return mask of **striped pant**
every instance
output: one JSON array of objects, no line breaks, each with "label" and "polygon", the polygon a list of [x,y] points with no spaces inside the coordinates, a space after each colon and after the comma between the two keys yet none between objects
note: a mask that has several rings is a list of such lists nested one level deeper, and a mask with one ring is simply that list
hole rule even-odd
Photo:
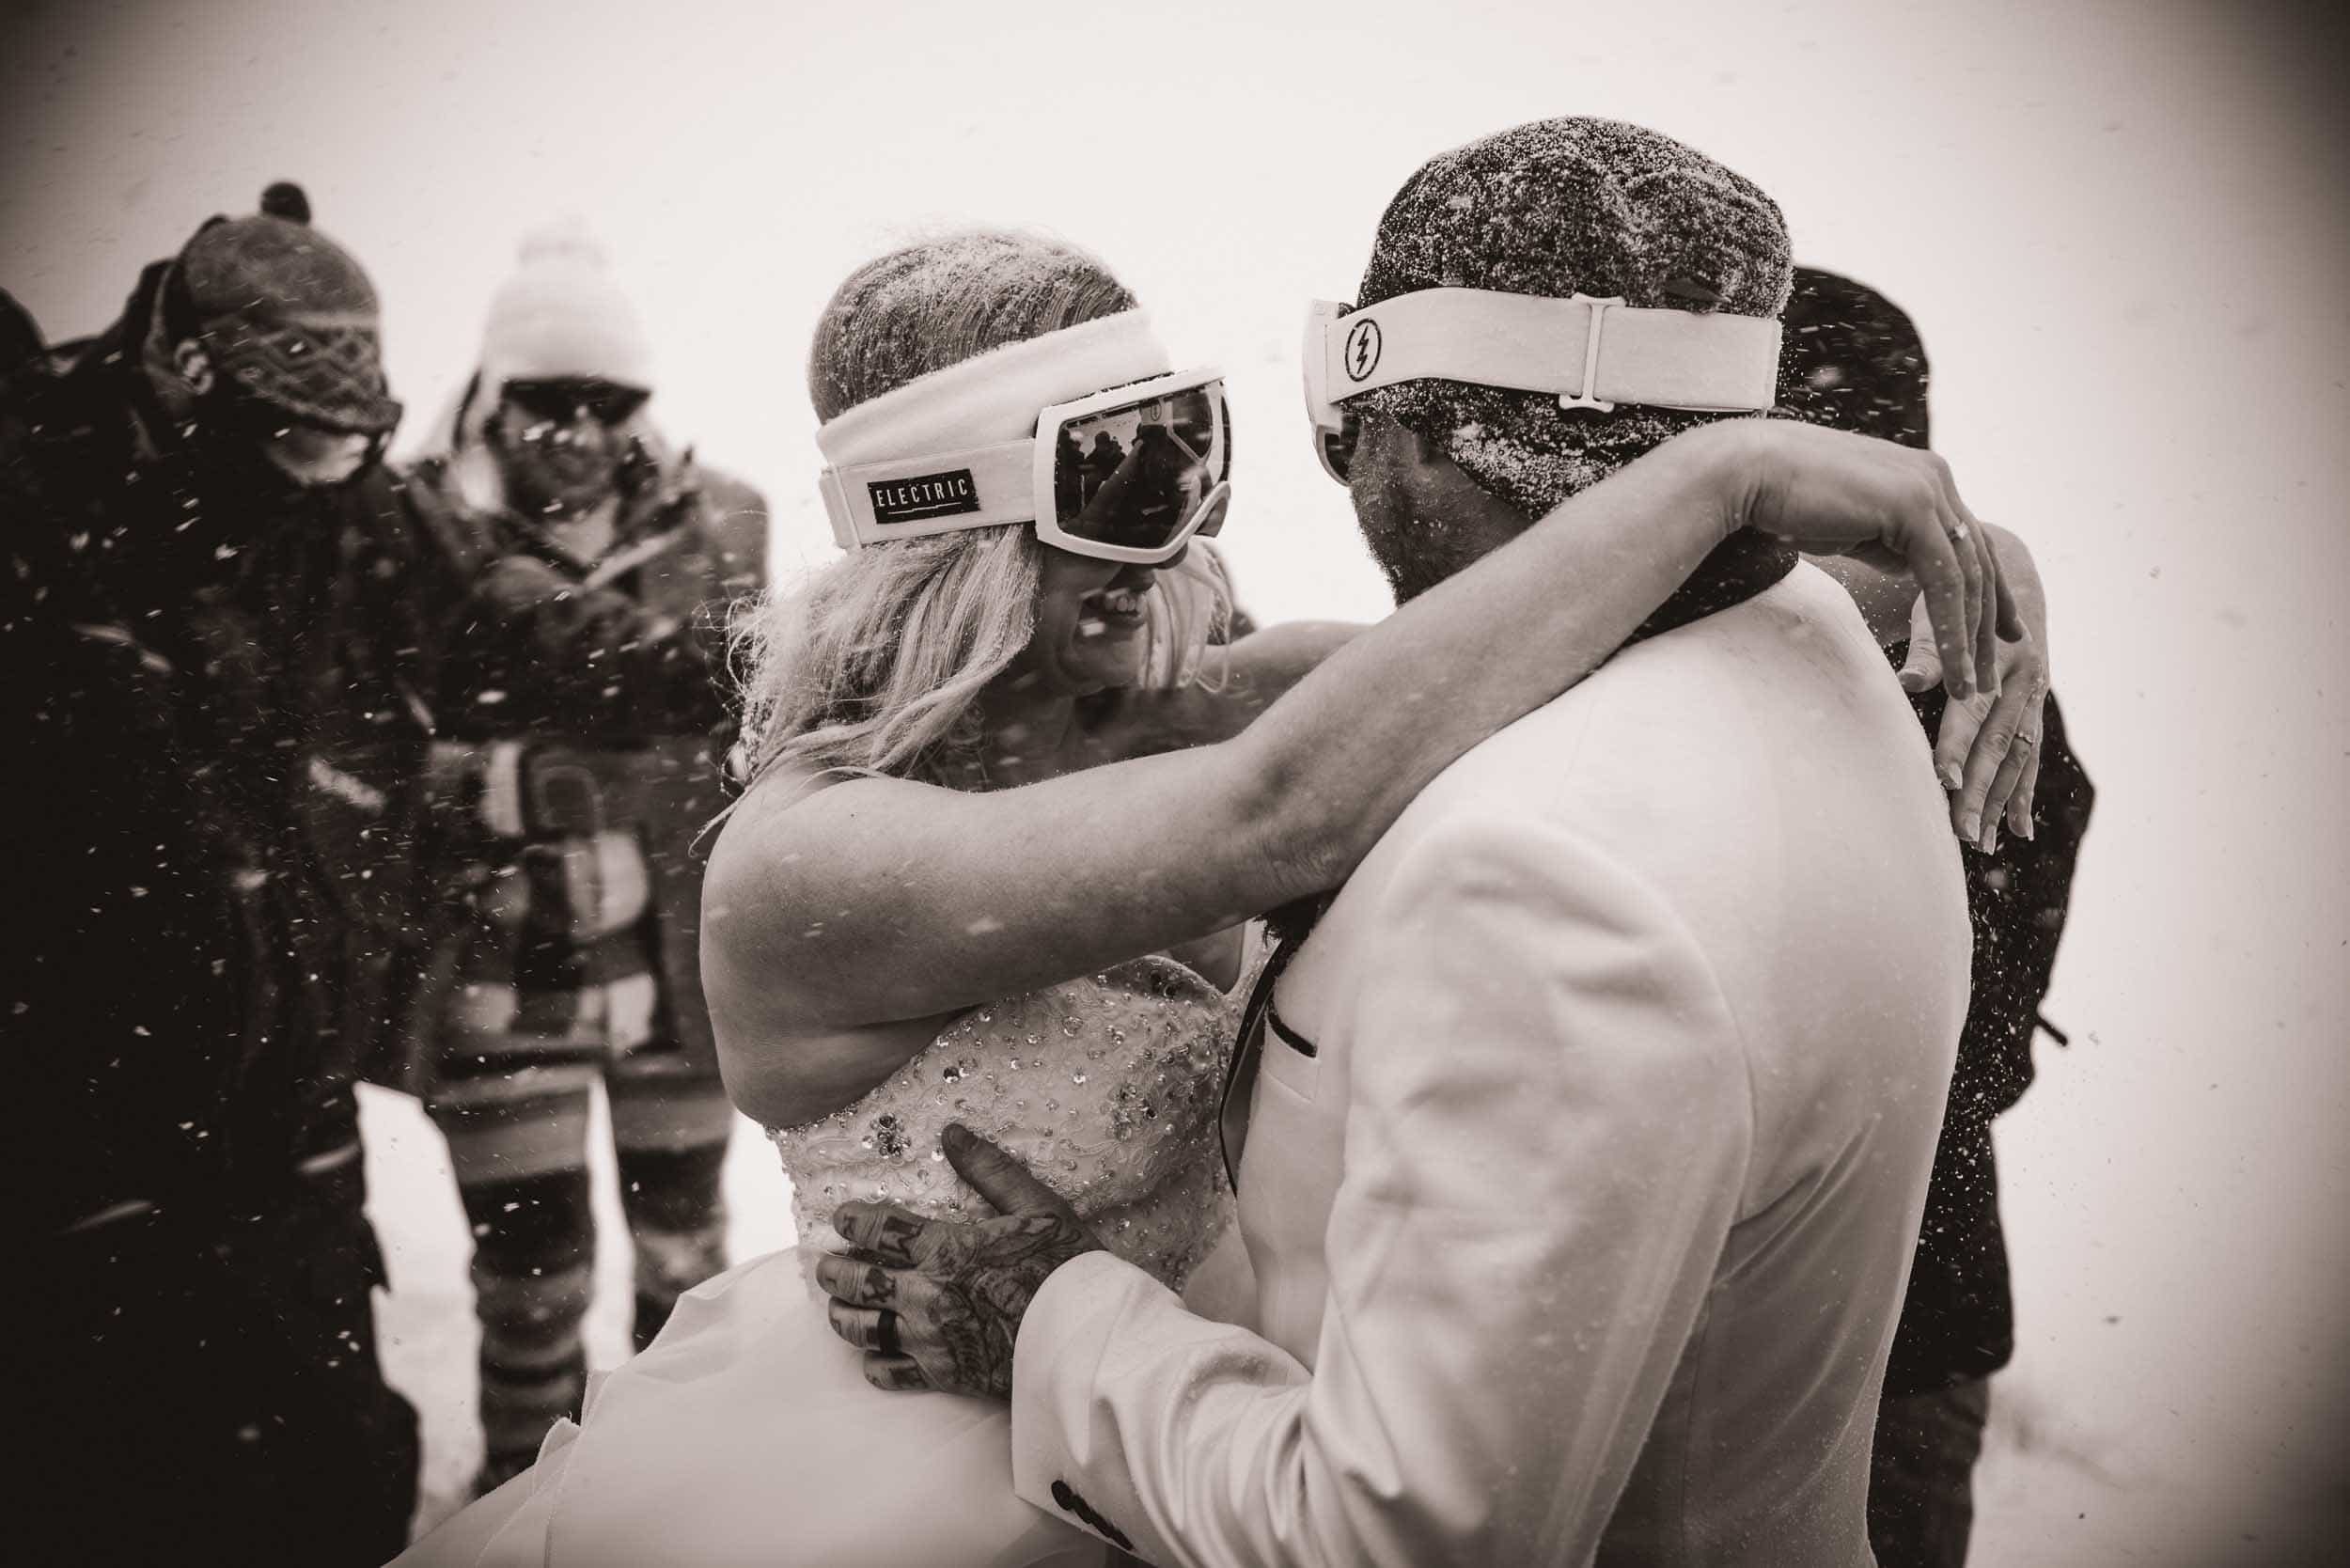
[{"label": "striped pant", "polygon": [[656,897],[651,859],[633,829],[525,845],[511,863],[475,869],[469,930],[437,1031],[435,1074],[426,1105],[446,1137],[475,1246],[472,1272],[481,1329],[479,1405],[486,1448],[478,1486],[490,1487],[529,1464],[552,1422],[579,1413],[587,1370],[581,1329],[591,1294],[596,1238],[589,1200],[588,1134],[593,1084],[606,1084],[622,1200],[635,1251],[634,1343],[641,1349],[658,1331],[680,1294],[726,1266],[720,1175],[732,1116],[710,1049],[686,900]]}]

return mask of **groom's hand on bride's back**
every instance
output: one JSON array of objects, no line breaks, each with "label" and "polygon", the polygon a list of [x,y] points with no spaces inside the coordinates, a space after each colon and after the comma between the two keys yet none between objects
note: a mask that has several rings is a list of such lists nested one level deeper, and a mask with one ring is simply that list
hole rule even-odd
[{"label": "groom's hand on bride's back", "polygon": [[816,1277],[831,1297],[827,1316],[836,1333],[863,1350],[867,1380],[885,1389],[932,1389],[1009,1399],[1018,1327],[1033,1297],[1061,1263],[1101,1246],[1069,1204],[997,1145],[951,1125],[942,1141],[948,1163],[998,1212],[996,1217],[962,1222],[918,1216],[895,1204],[849,1202],[835,1212],[834,1226],[857,1252],[819,1261]]}]

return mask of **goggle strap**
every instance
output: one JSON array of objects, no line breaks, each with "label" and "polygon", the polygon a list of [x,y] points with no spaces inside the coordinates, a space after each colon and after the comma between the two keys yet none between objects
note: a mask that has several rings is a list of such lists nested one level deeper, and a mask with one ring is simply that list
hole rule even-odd
[{"label": "goggle strap", "polygon": [[1470,289],[1434,289],[1407,293],[1339,317],[1317,307],[1323,387],[1333,401],[1411,380],[1439,378],[1474,384],[1557,394],[1568,406],[1626,403],[1709,412],[1763,412],[1775,402],[1781,329],[1777,319],[1627,306],[1612,300],[1561,299]]},{"label": "goggle strap", "polygon": [[1125,311],[1001,347],[929,374],[846,411],[818,429],[816,442],[827,463],[838,466],[874,462],[914,451],[959,448],[1031,434],[1040,410],[1083,398],[1098,389],[1166,375],[1171,367],[1166,351],[1142,311]]}]

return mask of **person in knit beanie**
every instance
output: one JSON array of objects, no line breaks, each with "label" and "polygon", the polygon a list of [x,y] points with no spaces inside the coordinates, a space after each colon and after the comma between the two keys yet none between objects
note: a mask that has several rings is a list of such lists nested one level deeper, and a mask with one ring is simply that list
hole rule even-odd
[{"label": "person in knit beanie", "polygon": [[[2026,831],[1963,858],[1973,936],[1970,1000],[1904,1304],[1888,1359],[1874,1433],[1869,1498],[1870,1541],[1881,1568],[1957,1568],[1965,1561],[1972,1519],[1971,1476],[1987,1418],[1991,1376],[2012,1358],[2015,1327],[1990,1122],[2017,1101],[2034,1077],[2032,1052],[2069,905],[2070,887],[2095,792],[2069,743],[2054,693],[2047,698],[2036,776],[2024,801]],[[1823,269],[1799,266],[1785,320],[1780,409],[1796,418],[1923,448],[1930,431],[1928,356],[1917,327],[1901,306],[1869,285]],[[1947,696],[1932,687],[1910,697],[1928,735],[1945,724]],[[1907,662],[1905,604],[1888,654],[1897,665]],[[1872,595],[1847,581],[1865,606]]]},{"label": "person in knit beanie", "polygon": [[461,603],[461,584],[416,581],[431,527],[374,456],[401,412],[384,382],[377,293],[351,253],[312,227],[299,189],[278,185],[256,213],[210,220],[173,256],[146,268],[117,322],[12,366],[0,393],[0,505],[15,566],[0,590],[8,735],[42,808],[11,814],[5,854],[23,932],[11,1085],[23,1112],[24,1277],[39,1280],[32,1372],[16,1388],[32,1445],[14,1536],[27,1560],[164,1560],[228,1552],[256,1562],[379,1563],[405,1540],[419,1460],[415,1412],[383,1378],[371,1294],[385,1279],[368,1214],[353,1081],[384,1020],[386,964],[408,909],[439,627],[425,607]]},{"label": "person in knit beanie", "polygon": [[184,246],[164,284],[150,355],[167,354],[199,423],[228,438],[256,441],[263,457],[297,484],[344,483],[374,455],[400,419],[401,405],[388,394],[381,355],[380,306],[371,281],[347,251],[310,227],[306,195],[282,181],[264,193],[260,212],[209,221]]},{"label": "person in knit beanie", "polygon": [[605,256],[583,225],[562,222],[533,233],[523,242],[517,270],[497,289],[490,304],[478,367],[457,416],[453,447],[470,457],[458,479],[474,506],[509,505],[524,514],[564,525],[618,502],[631,441],[646,429],[633,418],[653,395],[652,354],[638,311],[611,276]]},{"label": "person in knit beanie", "polygon": [[[719,1079],[698,967],[700,870],[693,840],[722,807],[717,759],[726,753],[717,633],[727,603],[760,584],[766,515],[758,496],[672,454],[650,417],[653,360],[641,320],[583,227],[566,223],[532,234],[490,304],[478,365],[444,431],[444,448],[418,464],[413,478],[444,499],[492,578],[562,593],[596,587],[632,610],[586,658],[606,677],[592,700],[565,707],[442,702],[446,723],[434,750],[443,846],[431,871],[458,914],[428,969],[445,981],[424,1005],[411,1080],[446,1137],[473,1234],[485,1492],[531,1461],[556,1418],[579,1415],[587,1371],[582,1335],[596,1247],[586,1139],[589,1093],[604,1083],[635,1261],[634,1340],[649,1343],[681,1294],[726,1266],[720,1171],[733,1115]],[[475,668],[454,676],[475,689],[502,689],[500,672]]]},{"label": "person in knit beanie", "polygon": [[41,1356],[19,1390],[24,1421],[42,1435],[24,1470],[16,1539],[28,1560],[174,1560],[233,1552],[241,1560],[373,1565],[400,1550],[415,1502],[415,1413],[384,1380],[373,1333],[384,1263],[368,1215],[354,1083],[406,1043],[419,962],[446,926],[420,857],[438,827],[429,809],[433,738],[452,713],[558,711],[623,727],[642,721],[612,686],[662,709],[713,702],[707,666],[642,598],[478,549],[461,512],[375,457],[401,413],[384,380],[379,297],[356,259],[315,229],[302,191],[280,183],[252,214],[214,219],[141,274],[120,317],[94,338],[55,344],[0,376],[0,500],[14,569],[0,575],[6,731],[44,805],[6,818],[5,860],[27,936],[18,945],[16,1090],[24,1109],[24,1201]]}]

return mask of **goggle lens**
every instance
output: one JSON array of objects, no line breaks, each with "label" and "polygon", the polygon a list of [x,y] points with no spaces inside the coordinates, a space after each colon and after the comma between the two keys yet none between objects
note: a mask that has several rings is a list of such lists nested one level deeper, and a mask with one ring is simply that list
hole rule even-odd
[{"label": "goggle lens", "polygon": [[1341,412],[1340,429],[1336,431],[1317,430],[1316,438],[1323,466],[1331,477],[1342,484],[1348,482],[1352,462],[1359,432],[1359,417],[1352,413]]},{"label": "goggle lens", "polygon": [[1056,439],[1054,495],[1057,525],[1072,538],[1127,549],[1156,550],[1176,540],[1230,473],[1229,422],[1221,383],[1211,383],[1126,405],[1101,410],[1064,423]]}]

